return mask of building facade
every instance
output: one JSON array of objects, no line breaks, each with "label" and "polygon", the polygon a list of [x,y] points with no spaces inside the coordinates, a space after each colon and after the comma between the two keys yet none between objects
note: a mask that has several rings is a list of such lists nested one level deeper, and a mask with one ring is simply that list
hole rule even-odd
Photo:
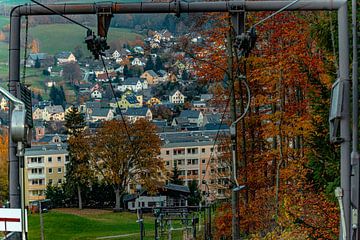
[{"label": "building facade", "polygon": [[[196,181],[204,196],[209,194],[209,200],[220,199],[226,197],[230,175],[230,171],[229,160],[221,159],[222,151],[221,147],[213,143],[216,137],[217,131],[191,131],[187,132],[174,132],[160,133],[159,136],[161,139],[163,144],[161,148],[161,157],[164,162],[170,178],[175,166],[176,166],[183,184],[187,186],[190,181]],[[223,136],[228,136],[228,131],[225,130],[222,132]]]},{"label": "building facade", "polygon": [[40,200],[45,199],[45,192],[47,185],[61,185],[65,181],[66,167],[65,167],[69,160],[69,155],[67,149],[67,145],[62,143],[56,144],[49,144],[36,146],[26,149],[25,154],[25,174],[27,177],[25,183],[26,198],[27,202],[36,200]]}]

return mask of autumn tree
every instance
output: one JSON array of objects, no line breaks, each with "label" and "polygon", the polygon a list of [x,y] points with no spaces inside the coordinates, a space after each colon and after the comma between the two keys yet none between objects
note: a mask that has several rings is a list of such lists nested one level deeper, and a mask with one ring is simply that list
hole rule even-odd
[{"label": "autumn tree", "polygon": [[76,63],[69,63],[65,65],[64,66],[63,71],[63,75],[65,79],[73,85],[75,84],[75,81],[81,80],[82,74],[79,64],[75,62]]},{"label": "autumn tree", "polygon": [[0,129],[1,130],[0,141],[0,204],[3,204],[8,197],[8,143],[7,130],[5,129]]},{"label": "autumn tree", "polygon": [[130,182],[138,183],[145,187],[149,192],[156,191],[158,187],[162,185],[164,178],[163,176],[164,166],[163,160],[159,159],[161,141],[156,134],[156,127],[144,119],[141,119],[132,124],[126,123],[122,121],[115,120],[104,122],[101,127],[91,138],[91,160],[93,168],[103,177],[106,182],[112,186],[116,196],[115,210],[120,210],[120,198],[123,193]]},{"label": "autumn tree", "polygon": [[35,39],[34,38],[30,44],[31,53],[38,53],[40,52],[40,48],[38,40]]}]

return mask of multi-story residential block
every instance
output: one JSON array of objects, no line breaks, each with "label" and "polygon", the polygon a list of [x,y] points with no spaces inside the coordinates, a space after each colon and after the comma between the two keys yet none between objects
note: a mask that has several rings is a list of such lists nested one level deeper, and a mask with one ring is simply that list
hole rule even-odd
[{"label": "multi-story residential block", "polygon": [[[212,200],[225,197],[228,186],[230,175],[230,170],[229,160],[223,159],[222,148],[218,146],[218,142],[214,143],[216,137],[217,131],[190,131],[188,132],[175,132],[159,133],[159,137],[161,138],[163,144],[161,148],[161,157],[163,160],[170,176],[175,166],[176,166],[180,174],[180,178],[185,185],[194,180],[198,183],[199,188],[205,196],[209,192],[209,199]],[[221,136],[228,136],[228,130],[221,130]]]},{"label": "multi-story residential block", "polygon": [[69,157],[67,149],[67,145],[62,143],[56,144],[50,144],[34,146],[25,150],[25,175],[27,180],[25,181],[26,197],[27,201],[32,201],[46,198],[45,197],[45,192],[47,185],[57,185],[62,184],[65,180],[66,168],[66,164],[69,160]]}]

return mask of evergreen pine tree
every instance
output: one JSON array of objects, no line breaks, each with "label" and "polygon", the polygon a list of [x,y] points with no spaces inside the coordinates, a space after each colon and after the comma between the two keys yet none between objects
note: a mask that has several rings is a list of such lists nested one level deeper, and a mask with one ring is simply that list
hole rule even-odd
[{"label": "evergreen pine tree", "polygon": [[65,125],[67,132],[67,134],[74,136],[78,136],[84,129],[86,125],[85,120],[83,114],[79,112],[78,108],[74,106],[72,106],[66,114],[65,117]]},{"label": "evergreen pine tree", "polygon": [[162,59],[158,56],[156,57],[155,66],[155,70],[158,71],[163,69],[163,64]]},{"label": "evergreen pine tree", "polygon": [[145,71],[149,70],[153,70],[155,66],[154,67],[154,63],[151,57],[151,55],[149,55],[147,59],[147,61],[144,69]]},{"label": "evergreen pine tree", "polygon": [[176,165],[175,164],[172,172],[172,175],[170,181],[170,183],[181,185],[183,185],[183,183],[179,178],[180,174]]},{"label": "evergreen pine tree", "polygon": [[39,57],[37,57],[37,59],[35,61],[34,67],[36,68],[40,68],[41,67],[41,63]]}]

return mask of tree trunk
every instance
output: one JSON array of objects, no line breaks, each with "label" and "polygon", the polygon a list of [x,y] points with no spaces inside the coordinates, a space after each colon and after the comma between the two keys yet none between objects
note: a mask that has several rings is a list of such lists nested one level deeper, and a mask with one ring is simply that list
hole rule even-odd
[{"label": "tree trunk", "polygon": [[79,209],[82,210],[82,201],[81,190],[80,185],[77,185],[78,199]]},{"label": "tree trunk", "polygon": [[115,189],[115,206],[114,211],[116,212],[120,211],[120,191],[119,189]]}]

